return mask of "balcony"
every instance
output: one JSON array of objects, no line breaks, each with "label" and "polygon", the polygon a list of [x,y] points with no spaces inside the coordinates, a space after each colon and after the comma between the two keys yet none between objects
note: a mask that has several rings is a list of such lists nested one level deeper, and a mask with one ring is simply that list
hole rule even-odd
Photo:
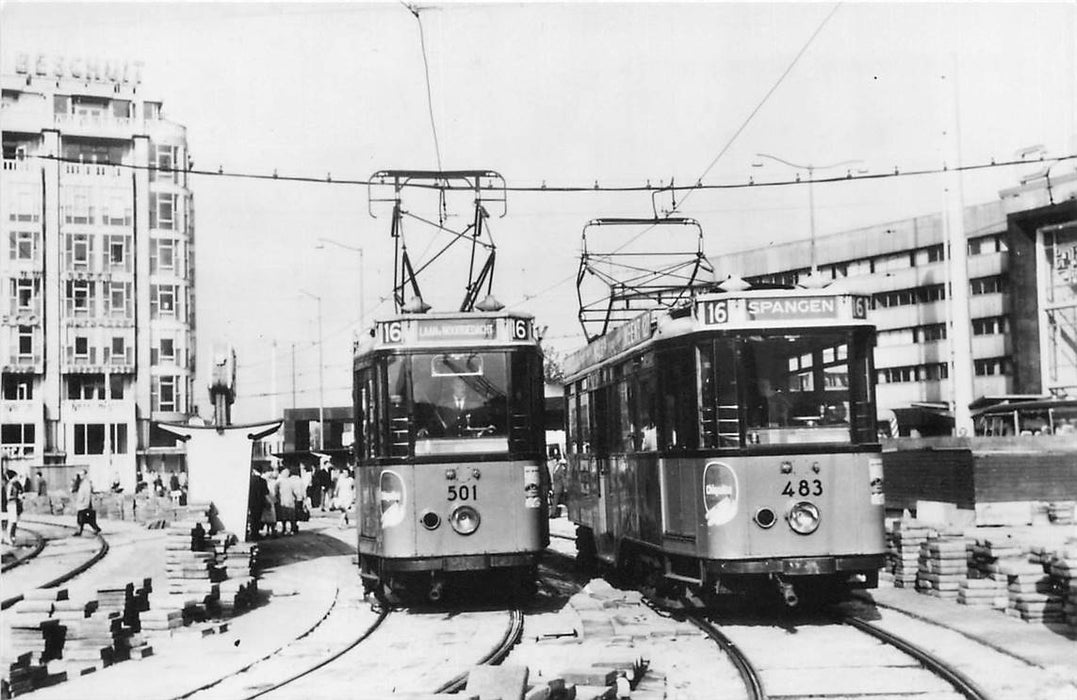
[{"label": "balcony", "polygon": [[26,354],[12,353],[8,358],[8,363],[2,367],[2,371],[6,373],[29,374],[40,374],[44,373],[44,365],[43,356],[39,354]]},{"label": "balcony", "polygon": [[98,137],[108,137],[122,139],[131,139],[136,129],[136,122],[130,118],[114,116],[105,112],[82,114],[56,114],[54,119],[56,127],[68,135],[78,135]]},{"label": "balcony", "polygon": [[38,400],[29,400],[6,400],[0,401],[0,422],[6,425],[18,423],[36,423],[43,417],[43,403]]},{"label": "balcony", "polygon": [[[63,163],[63,171],[64,181],[69,177],[75,180],[89,178],[95,179],[102,178],[118,179],[124,176],[124,168],[116,165],[92,163]],[[72,184],[64,182],[60,184]]]}]

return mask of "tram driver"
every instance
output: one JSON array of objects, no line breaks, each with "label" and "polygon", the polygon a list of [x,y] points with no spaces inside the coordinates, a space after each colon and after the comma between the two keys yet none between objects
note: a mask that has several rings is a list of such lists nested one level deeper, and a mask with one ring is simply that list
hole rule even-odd
[{"label": "tram driver", "polygon": [[433,433],[448,437],[477,437],[496,431],[496,427],[492,424],[488,407],[475,390],[470,387],[463,376],[452,376],[447,382],[441,398],[433,406]]}]

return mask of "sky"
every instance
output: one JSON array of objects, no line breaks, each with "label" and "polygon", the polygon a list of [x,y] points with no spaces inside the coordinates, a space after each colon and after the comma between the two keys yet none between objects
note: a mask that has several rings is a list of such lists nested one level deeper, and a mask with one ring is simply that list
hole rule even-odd
[{"label": "sky", "polygon": [[[1075,101],[1077,3],[538,3],[422,3],[417,17],[402,3],[60,3],[4,1],[0,7],[0,69],[9,74],[17,52],[143,61],[142,93],[164,103],[165,117],[185,126],[196,169],[361,180],[383,169],[494,169],[513,187],[600,186],[585,192],[508,192],[505,215],[488,222],[498,252],[493,293],[510,308],[534,314],[550,345],[562,351],[582,346],[574,283],[584,225],[594,217],[651,217],[653,201],[647,192],[610,193],[600,188],[668,184],[786,181],[807,173],[756,154],[817,167],[816,177],[938,168],[953,158],[966,165],[1011,160],[1019,150],[1041,144],[1052,157],[1077,152]],[[199,371],[205,372],[215,342],[234,345],[238,358],[237,423],[267,419],[292,406],[328,405],[349,403],[351,341],[358,328],[361,286],[368,320],[391,311],[392,243],[386,210],[369,211],[365,186],[194,176]],[[678,196],[678,212],[701,222],[708,256],[809,237],[808,187],[802,186],[701,190]],[[818,236],[934,212],[943,208],[943,178],[927,176],[814,185],[814,216]],[[459,250],[434,264],[422,291],[435,310],[454,310],[463,296],[465,260]],[[965,204],[988,202],[1038,166],[1027,164],[966,173],[961,181]],[[404,231],[412,255],[423,261],[448,238],[410,221]],[[472,217],[468,199],[449,198],[447,226],[463,228]],[[416,216],[438,217],[434,199],[407,192],[405,206]],[[194,394],[203,415],[211,415],[203,374]],[[670,246],[669,237],[654,231],[636,245]]]}]

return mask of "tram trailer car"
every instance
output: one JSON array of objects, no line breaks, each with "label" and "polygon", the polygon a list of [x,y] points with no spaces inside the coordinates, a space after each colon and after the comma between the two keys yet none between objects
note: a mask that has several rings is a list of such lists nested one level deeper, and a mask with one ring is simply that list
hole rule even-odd
[{"label": "tram trailer car", "polygon": [[769,290],[697,293],[689,304],[668,312],[647,311],[570,356],[566,368],[569,515],[577,525],[579,555],[586,561],[605,564],[672,596],[690,590],[702,596],[749,592],[772,585],[790,607],[806,594],[815,601],[851,587],[875,587],[885,559],[883,472],[876,423],[873,357],[876,330],[868,322],[866,297],[819,290]]},{"label": "tram trailer car", "polygon": [[520,596],[534,593],[538,559],[549,543],[547,492],[550,480],[545,467],[543,363],[531,315],[469,311],[465,313],[399,314],[377,322],[372,336],[357,346],[354,359],[357,477],[357,516],[359,565],[365,588],[392,601],[419,595],[436,602],[446,586],[484,578],[510,585]]}]

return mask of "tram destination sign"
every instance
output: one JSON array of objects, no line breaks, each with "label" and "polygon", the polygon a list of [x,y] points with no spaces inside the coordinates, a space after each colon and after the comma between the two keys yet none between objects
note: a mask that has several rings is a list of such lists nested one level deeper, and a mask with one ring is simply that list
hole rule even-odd
[{"label": "tram destination sign", "polygon": [[700,301],[697,312],[699,319],[706,325],[722,325],[733,322],[811,321],[850,319],[866,319],[867,299],[861,296],[836,295],[832,296],[814,296],[757,296],[742,298],[705,299]]},{"label": "tram destination sign", "polygon": [[[507,337],[513,340],[530,340],[533,336],[532,320],[525,318],[511,317],[507,319],[500,318],[425,318],[379,322],[378,326],[382,342],[392,344],[407,342],[450,342],[461,341],[494,340],[499,337]],[[506,332],[503,327],[506,321],[509,327]]]}]

